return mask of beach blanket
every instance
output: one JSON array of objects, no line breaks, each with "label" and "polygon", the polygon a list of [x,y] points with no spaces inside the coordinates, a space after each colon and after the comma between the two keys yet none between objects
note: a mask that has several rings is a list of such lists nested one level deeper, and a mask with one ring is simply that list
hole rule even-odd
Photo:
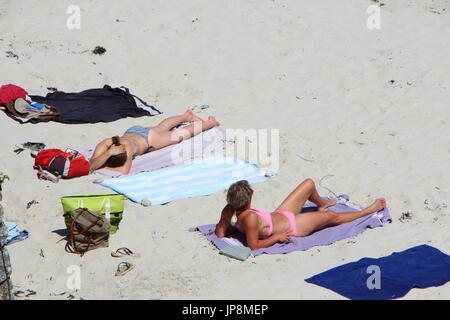
[{"label": "beach blanket", "polygon": [[[289,243],[277,243],[267,248],[263,248],[256,250],[252,250],[252,256],[256,256],[264,253],[271,254],[282,254],[294,251],[305,250],[315,246],[319,246],[328,245],[340,240],[353,237],[363,232],[368,228],[381,227],[392,221],[389,211],[386,207],[385,209],[375,214],[360,218],[348,223],[323,229],[312,234],[306,237],[292,237]],[[214,232],[217,224],[211,224],[191,228],[190,231],[199,231],[204,235],[220,250],[229,245],[234,245],[247,246],[245,234],[237,232],[228,237],[218,238]],[[357,211],[361,209],[359,205],[350,203],[348,195],[342,195],[338,197],[338,203],[328,209],[338,212],[350,212]],[[308,201],[301,212],[317,211],[315,205]]]},{"label": "beach blanket", "polygon": [[8,230],[8,235],[6,239],[6,243],[4,244],[9,245],[26,239],[30,236],[29,235],[28,231],[24,230],[20,230],[17,224],[15,223],[9,222],[5,222],[6,227]]},{"label": "beach blanket", "polygon": [[[41,119],[33,118],[26,121],[33,123],[49,121],[53,121],[72,124],[86,123],[109,122],[128,117],[133,117],[152,116],[162,113],[154,107],[147,104],[146,102],[134,95],[125,87],[115,88],[106,85],[102,88],[89,89],[81,92],[72,93],[68,93],[60,91],[49,93],[45,96],[29,95],[32,101],[58,108],[59,115],[48,119]],[[23,122],[23,119],[13,117],[16,121]]]},{"label": "beach blanket", "polygon": [[395,252],[391,255],[380,258],[363,258],[356,262],[348,263],[321,273],[305,280],[306,282],[315,284],[332,290],[350,299],[367,300],[383,300],[400,298],[404,296],[413,288],[425,288],[443,285],[450,280],[450,256],[431,246],[425,245],[420,245],[401,252]]},{"label": "beach blanket", "polygon": [[204,159],[195,160],[191,162],[151,172],[146,172],[131,176],[104,180],[100,184],[126,196],[133,201],[145,205],[157,205],[167,203],[176,199],[207,195],[211,194],[217,191],[226,189],[233,183],[239,180],[248,180],[250,183],[264,180],[265,172],[256,165],[243,160],[231,157],[225,157],[217,154]]},{"label": "beach blanket", "polygon": [[[172,145],[137,157],[133,160],[131,169],[128,175],[134,175],[141,172],[152,171],[184,162],[184,161],[200,157],[207,155],[215,151],[224,149],[226,145],[226,139],[225,130],[219,127],[215,127],[200,134],[192,138],[185,140],[178,144]],[[109,177],[118,177],[123,175],[120,172],[106,169],[99,169],[101,170],[94,171]],[[92,156],[95,147],[91,147],[89,148],[82,148],[76,149],[81,153],[89,160]]]}]

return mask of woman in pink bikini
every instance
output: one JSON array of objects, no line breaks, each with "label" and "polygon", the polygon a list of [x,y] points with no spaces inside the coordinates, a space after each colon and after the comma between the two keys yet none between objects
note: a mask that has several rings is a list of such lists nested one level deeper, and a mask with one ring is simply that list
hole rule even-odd
[{"label": "woman in pink bikini", "polygon": [[[316,189],[314,181],[307,179],[294,189],[275,211],[271,213],[261,211],[251,207],[251,202],[253,191],[247,181],[243,180],[232,184],[228,190],[227,197],[227,204],[222,211],[220,220],[216,227],[215,234],[219,237],[224,237],[233,232],[235,228],[246,234],[247,243],[250,249],[254,250],[271,246],[277,242],[287,242],[291,236],[304,237],[318,230],[331,226],[339,225],[382,210],[386,205],[386,200],[382,198],[377,199],[373,204],[361,211],[338,213],[326,209],[336,203],[336,199],[327,199],[321,198]],[[317,212],[299,213],[307,200],[317,204]],[[232,226],[232,219],[235,214],[237,221]]]}]

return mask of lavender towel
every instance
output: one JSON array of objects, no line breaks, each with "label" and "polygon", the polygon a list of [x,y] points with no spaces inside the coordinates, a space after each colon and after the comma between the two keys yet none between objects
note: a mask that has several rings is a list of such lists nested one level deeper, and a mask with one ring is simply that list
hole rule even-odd
[{"label": "lavender towel", "polygon": [[[388,208],[385,209],[375,214],[360,218],[348,223],[324,229],[316,232],[306,237],[293,237],[289,243],[277,243],[268,248],[264,248],[252,251],[252,255],[255,256],[265,253],[270,254],[278,254],[287,253],[300,250],[306,250],[312,247],[317,246],[328,245],[340,240],[353,237],[363,232],[368,228],[381,227],[392,221]],[[199,231],[204,235],[220,250],[229,245],[246,245],[245,235],[242,233],[236,233],[227,238],[219,238],[213,233],[217,224],[210,224],[189,229],[192,231]],[[350,212],[360,210],[359,206],[350,203],[348,195],[342,195],[338,197],[338,203],[328,209],[338,212]],[[316,207],[308,201],[301,212],[315,211]]]},{"label": "lavender towel", "polygon": [[[151,171],[159,169],[184,162],[184,161],[204,156],[214,151],[223,149],[226,145],[226,139],[225,130],[219,127],[215,127],[200,134],[192,138],[186,140],[178,144],[173,145],[136,157],[133,161],[131,169],[128,175],[134,175],[141,172]],[[95,171],[111,178],[123,176],[119,171],[105,169]],[[91,148],[82,148],[76,149],[89,160],[95,150],[92,146]]]}]

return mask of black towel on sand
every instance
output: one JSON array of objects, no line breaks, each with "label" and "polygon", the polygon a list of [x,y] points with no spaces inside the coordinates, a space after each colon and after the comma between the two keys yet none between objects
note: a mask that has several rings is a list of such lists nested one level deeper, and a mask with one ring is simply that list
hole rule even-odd
[{"label": "black towel on sand", "polygon": [[[118,88],[111,88],[108,84],[102,88],[94,89],[90,89],[77,93],[68,93],[57,91],[52,93],[48,93],[45,97],[32,95],[29,96],[33,101],[50,105],[57,108],[60,114],[48,120],[32,119],[28,122],[34,123],[52,121],[74,124],[104,122],[109,122],[128,117],[133,117],[150,116],[162,113],[154,107],[149,105],[142,100],[130,93],[128,89],[124,87]],[[134,98],[138,99],[145,107],[147,110],[138,107]]]}]

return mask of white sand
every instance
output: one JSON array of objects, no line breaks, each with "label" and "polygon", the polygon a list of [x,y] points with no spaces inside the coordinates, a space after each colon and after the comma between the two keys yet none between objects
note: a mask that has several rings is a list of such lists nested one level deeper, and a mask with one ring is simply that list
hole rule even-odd
[{"label": "white sand", "polygon": [[[30,299],[66,299],[70,292],[77,299],[131,299],[343,299],[331,291],[304,282],[305,278],[338,265],[365,257],[379,257],[420,244],[430,244],[450,254],[450,169],[450,41],[450,5],[446,0],[414,0],[388,1],[382,8],[382,30],[369,30],[366,26],[368,0],[326,1],[262,0],[242,1],[136,1],[0,0],[0,84],[15,83],[31,93],[45,95],[49,86],[65,91],[78,91],[105,85],[125,86],[163,111],[164,115],[150,118],[124,119],[111,123],[72,125],[49,123],[21,125],[0,113],[0,169],[12,178],[4,184],[3,203],[7,219],[16,222],[31,233],[31,238],[8,247],[12,258],[14,289],[37,291]],[[224,193],[175,201],[167,205],[147,208],[128,201],[119,233],[111,238],[110,248],[96,250],[81,258],[64,252],[65,241],[53,231],[64,228],[60,196],[107,192],[111,190],[92,183],[96,175],[53,184],[38,180],[32,168],[33,160],[26,151],[16,157],[13,145],[27,141],[45,142],[48,147],[65,148],[96,143],[102,138],[121,133],[133,124],[155,125],[166,116],[182,113],[186,107],[206,103],[212,105],[201,116],[214,114],[226,128],[280,128],[280,176],[255,186],[254,206],[271,211],[303,179],[310,177],[317,180],[329,174],[322,184],[339,194],[349,192],[352,201],[367,205],[376,197],[387,197],[393,219],[392,225],[367,231],[356,238],[285,255],[264,255],[242,262],[226,258],[197,233],[186,231],[193,226],[217,222],[224,202]],[[142,258],[131,260],[137,267],[124,277],[113,277],[119,261],[110,257],[110,250],[125,246],[142,254]],[[411,291],[405,299],[442,299],[450,297],[450,283],[440,287]],[[65,285],[69,265],[81,265],[82,284],[79,292],[71,292]],[[74,2],[82,8],[81,30],[68,30],[66,8]],[[108,51],[102,57],[88,53],[96,46],[103,46]],[[414,218],[403,223],[397,219],[408,210]],[[26,203],[32,200],[40,201],[26,211]],[[6,58],[6,51],[13,51],[19,58]],[[323,195],[330,195],[326,189],[319,188]]]}]

